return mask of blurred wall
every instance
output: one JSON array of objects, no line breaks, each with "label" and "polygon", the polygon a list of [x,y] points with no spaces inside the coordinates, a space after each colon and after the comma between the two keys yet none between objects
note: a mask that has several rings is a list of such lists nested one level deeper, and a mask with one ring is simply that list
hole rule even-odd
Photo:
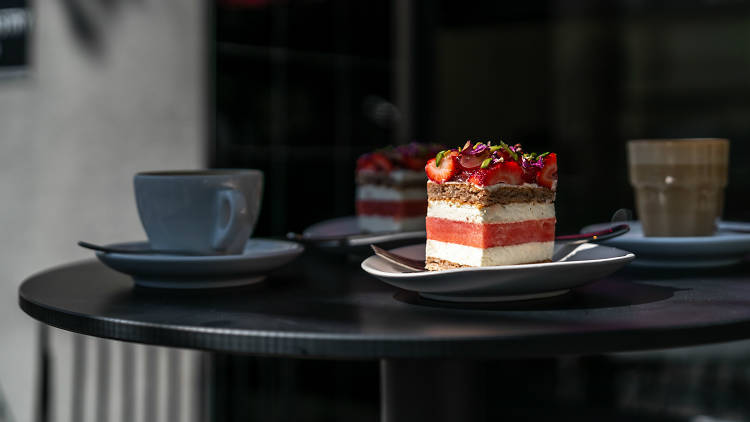
[{"label": "blurred wall", "polygon": [[32,419],[35,366],[35,323],[17,308],[17,289],[22,280],[36,271],[77,259],[93,257],[74,245],[79,238],[101,243],[144,238],[133,201],[132,174],[141,170],[195,167],[203,165],[205,85],[205,3],[197,0],[121,0],[34,1],[35,27],[32,32],[31,73],[25,78],[0,80],[0,235],[4,242],[0,247],[0,358],[0,385],[18,422]]}]

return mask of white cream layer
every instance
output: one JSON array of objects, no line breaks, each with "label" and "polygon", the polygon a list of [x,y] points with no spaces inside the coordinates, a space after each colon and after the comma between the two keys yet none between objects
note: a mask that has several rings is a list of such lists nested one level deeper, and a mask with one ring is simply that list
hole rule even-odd
[{"label": "white cream layer", "polygon": [[399,183],[403,182],[428,181],[425,173],[423,170],[419,171],[401,169],[397,169],[393,170],[389,173],[389,178],[395,182]]},{"label": "white cream layer", "polygon": [[413,200],[426,199],[427,197],[426,189],[424,187],[406,188],[396,188],[380,185],[365,184],[367,185],[363,185],[357,186],[356,193],[356,198],[360,200],[400,201],[405,200]]},{"label": "white cream layer", "polygon": [[515,245],[494,247],[485,249],[427,239],[426,244],[426,256],[440,259],[467,266],[486,266],[507,265],[538,262],[551,259],[554,247],[554,242],[532,242]]},{"label": "white cream layer", "polygon": [[[387,177],[394,183],[412,182],[420,181],[423,182],[427,181],[426,173],[422,170],[418,171],[402,169],[394,169],[387,173]],[[360,170],[359,173],[365,173],[375,175],[382,174],[382,172],[375,171],[371,170]]]},{"label": "white cream layer", "polygon": [[402,231],[423,230],[425,229],[425,219],[423,216],[398,219],[384,216],[361,215],[357,217],[359,226],[363,231],[372,232]]},{"label": "white cream layer", "polygon": [[479,207],[469,204],[443,200],[429,200],[428,205],[427,216],[471,223],[500,223],[524,221],[529,220],[553,218],[555,217],[554,203],[521,203],[497,204],[486,207]]}]

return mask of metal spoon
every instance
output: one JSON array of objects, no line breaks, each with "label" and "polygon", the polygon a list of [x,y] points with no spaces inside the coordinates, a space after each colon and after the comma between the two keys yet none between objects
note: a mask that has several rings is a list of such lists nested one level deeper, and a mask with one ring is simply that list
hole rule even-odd
[{"label": "metal spoon", "polygon": [[132,254],[163,254],[172,255],[195,256],[206,256],[225,255],[225,253],[215,252],[194,252],[178,250],[167,250],[147,248],[134,249],[132,248],[124,248],[98,245],[83,241],[78,241],[77,244],[81,247],[97,251],[107,253]]},{"label": "metal spoon", "polygon": [[427,234],[423,231],[411,231],[407,232],[391,232],[365,233],[338,235],[322,236],[308,237],[302,234],[292,232],[286,233],[286,239],[305,244],[333,246],[337,247],[366,245],[385,241],[393,241],[405,239],[419,238],[420,237],[424,238]]},{"label": "metal spoon", "polygon": [[417,260],[405,257],[385,250],[386,249],[381,248],[376,245],[372,244],[371,247],[375,254],[384,259],[392,263],[412,270],[421,271],[425,271],[425,260]]},{"label": "metal spoon", "polygon": [[[555,241],[564,243],[552,256],[551,261],[556,262],[562,262],[567,260],[577,252],[579,246],[584,243],[603,241],[627,233],[630,229],[628,224],[620,224],[600,231],[573,235],[556,236]],[[630,221],[633,217],[633,213],[630,209],[622,208],[614,212],[610,221],[613,222]]]},{"label": "metal spoon", "polygon": [[555,238],[556,243],[563,243],[552,256],[551,260],[554,262],[564,261],[571,257],[579,246],[584,243],[593,243],[598,242],[616,237],[626,233],[631,229],[628,224],[619,224],[618,225],[602,230],[594,232],[585,233],[577,235],[571,235],[559,236]]}]

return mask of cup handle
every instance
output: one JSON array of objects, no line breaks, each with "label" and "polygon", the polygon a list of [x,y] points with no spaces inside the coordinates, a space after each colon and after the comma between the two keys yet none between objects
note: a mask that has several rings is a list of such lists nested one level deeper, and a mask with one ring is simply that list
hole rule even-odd
[{"label": "cup handle", "polygon": [[229,217],[227,223],[223,226],[218,222],[216,231],[213,240],[213,248],[216,250],[223,250],[230,246],[233,240],[232,234],[241,230],[242,226],[247,224],[245,219],[240,217],[247,213],[247,204],[244,195],[237,190],[229,189],[225,189],[218,192],[217,198],[218,214],[220,219],[224,214],[222,211],[227,206],[229,210]]}]

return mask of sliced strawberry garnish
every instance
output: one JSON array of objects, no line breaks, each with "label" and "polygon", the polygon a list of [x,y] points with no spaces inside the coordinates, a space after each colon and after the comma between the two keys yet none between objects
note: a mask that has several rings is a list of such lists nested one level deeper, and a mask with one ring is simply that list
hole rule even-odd
[{"label": "sliced strawberry garnish", "polygon": [[489,185],[493,185],[499,183],[504,183],[514,185],[519,185],[523,184],[523,170],[517,162],[509,161],[510,162],[499,163],[491,168],[490,169],[490,174],[488,178]]},{"label": "sliced strawberry garnish", "polygon": [[472,155],[465,153],[460,154],[459,164],[465,169],[474,169],[480,167],[483,162],[490,156],[489,150],[482,154]]},{"label": "sliced strawberry garnish", "polygon": [[377,169],[371,158],[371,154],[366,154],[361,156],[357,160],[356,167],[356,171],[369,170],[375,171]]},{"label": "sliced strawberry garnish", "polygon": [[524,168],[523,177],[524,182],[527,183],[531,184],[536,183],[537,179],[537,175],[539,171],[539,168],[534,166],[531,166]]},{"label": "sliced strawberry garnish", "polygon": [[487,180],[489,169],[479,169],[471,173],[467,181],[475,185],[480,186],[487,186]]},{"label": "sliced strawberry garnish", "polygon": [[479,186],[490,186],[500,183],[504,183],[512,185],[519,185],[523,184],[523,170],[519,164],[513,161],[498,163],[486,169],[480,169],[476,171],[469,177],[469,182]]},{"label": "sliced strawberry garnish", "polygon": [[543,158],[543,166],[537,175],[536,180],[538,185],[546,187],[552,190],[556,190],[558,177],[557,170],[557,161],[555,153],[552,153]]},{"label": "sliced strawberry garnish", "polygon": [[417,171],[423,169],[426,163],[425,159],[414,156],[404,156],[402,160],[405,167],[409,169]]},{"label": "sliced strawberry garnish", "polygon": [[381,153],[376,152],[372,153],[370,158],[378,170],[385,171],[389,171],[393,169],[393,165],[391,161],[386,156]]},{"label": "sliced strawberry garnish", "polygon": [[459,167],[457,158],[457,154],[453,152],[454,153],[447,153],[441,158],[439,167],[435,164],[437,159],[433,158],[428,161],[425,167],[425,171],[429,179],[437,183],[442,184],[449,180],[459,172]]}]

